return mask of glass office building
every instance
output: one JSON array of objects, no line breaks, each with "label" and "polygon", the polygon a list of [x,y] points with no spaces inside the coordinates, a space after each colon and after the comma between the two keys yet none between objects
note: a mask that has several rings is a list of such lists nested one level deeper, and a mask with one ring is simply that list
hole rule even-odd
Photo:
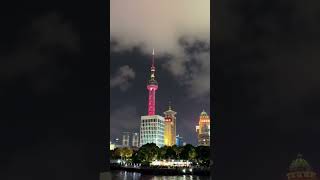
[{"label": "glass office building", "polygon": [[164,117],[157,115],[153,115],[151,116],[141,116],[140,135],[140,146],[142,146],[145,144],[150,143],[154,143],[159,147],[165,146],[164,145]]}]

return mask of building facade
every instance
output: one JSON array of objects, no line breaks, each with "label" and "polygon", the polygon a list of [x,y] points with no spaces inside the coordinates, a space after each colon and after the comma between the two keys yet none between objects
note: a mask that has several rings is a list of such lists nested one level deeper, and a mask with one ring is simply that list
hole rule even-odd
[{"label": "building facade", "polygon": [[176,116],[175,116],[177,113],[171,109],[171,105],[169,102],[169,106],[168,110],[164,112],[165,125],[164,132],[164,145],[168,146],[172,146],[176,144]]},{"label": "building facade", "polygon": [[154,62],[154,49],[152,55],[152,60],[151,73],[150,78],[147,84],[147,89],[149,93],[148,100],[148,115],[146,116],[141,116],[140,131],[140,146],[141,146],[148,143],[155,143],[158,147],[162,147],[164,144],[164,119],[162,116],[156,115],[156,92],[158,89],[158,83],[155,78],[155,72],[156,70]]},{"label": "building facade", "polygon": [[199,124],[200,125],[196,126],[196,130],[198,137],[198,146],[210,146],[210,118],[208,114],[203,110],[203,112],[201,112],[199,120]]},{"label": "building facade", "polygon": [[301,154],[298,154],[297,158],[294,160],[292,162],[289,167],[289,172],[288,170],[287,176],[288,180],[315,180],[317,179],[316,174],[312,169],[308,162],[307,161],[303,159]]},{"label": "building facade", "polygon": [[156,115],[152,115],[154,116],[141,116],[140,135],[140,147],[148,143],[154,143],[159,147],[165,146],[164,145],[164,119],[162,116]]},{"label": "building facade", "polygon": [[130,133],[128,132],[123,132],[122,141],[122,146],[125,147],[129,147],[130,145]]},{"label": "building facade", "polygon": [[139,133],[133,133],[132,136],[132,147],[139,147]]}]

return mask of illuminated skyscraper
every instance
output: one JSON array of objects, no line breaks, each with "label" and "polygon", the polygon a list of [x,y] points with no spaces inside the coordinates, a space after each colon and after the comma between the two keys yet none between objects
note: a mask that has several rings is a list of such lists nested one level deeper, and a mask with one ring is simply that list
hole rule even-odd
[{"label": "illuminated skyscraper", "polygon": [[169,101],[169,106],[168,110],[164,112],[165,118],[164,138],[164,145],[168,146],[172,146],[176,144],[176,118],[175,116],[177,113],[171,109],[171,104]]},{"label": "illuminated skyscraper", "polygon": [[299,154],[295,160],[290,164],[289,171],[287,174],[287,176],[288,180],[316,180],[316,174],[312,169],[308,162],[307,161],[303,159],[301,154]]},{"label": "illuminated skyscraper", "polygon": [[130,138],[130,133],[128,132],[123,132],[122,145],[124,147],[129,147],[130,145],[129,146]]},{"label": "illuminated skyscraper", "polygon": [[146,116],[141,116],[140,135],[140,146],[141,146],[148,143],[154,143],[161,148],[164,144],[164,119],[162,116],[156,115],[155,106],[156,108],[155,97],[156,91],[158,88],[158,84],[155,78],[155,73],[156,69],[154,63],[154,51],[153,49],[152,58],[151,75],[147,85],[147,88],[149,92],[148,105],[148,115]]},{"label": "illuminated skyscraper", "polygon": [[198,146],[210,146],[210,118],[204,110],[203,111],[200,115],[199,124],[200,125],[196,126],[196,131],[198,135]]}]

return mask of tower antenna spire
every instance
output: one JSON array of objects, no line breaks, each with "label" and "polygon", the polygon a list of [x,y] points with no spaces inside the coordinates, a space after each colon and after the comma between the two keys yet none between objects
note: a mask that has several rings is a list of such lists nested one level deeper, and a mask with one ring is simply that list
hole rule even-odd
[{"label": "tower antenna spire", "polygon": [[154,58],[155,52],[154,54],[154,49],[153,47],[152,58],[152,67],[154,67]]}]

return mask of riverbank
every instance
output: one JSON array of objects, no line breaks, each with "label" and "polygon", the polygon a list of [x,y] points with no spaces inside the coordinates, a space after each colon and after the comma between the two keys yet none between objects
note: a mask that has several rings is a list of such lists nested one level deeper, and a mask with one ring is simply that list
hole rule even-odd
[{"label": "riverbank", "polygon": [[167,176],[174,175],[189,175],[206,176],[210,176],[210,169],[208,168],[164,168],[144,167],[139,167],[127,166],[111,165],[110,168],[112,170],[121,170],[131,172],[137,172],[142,174],[155,175],[163,175]]}]

